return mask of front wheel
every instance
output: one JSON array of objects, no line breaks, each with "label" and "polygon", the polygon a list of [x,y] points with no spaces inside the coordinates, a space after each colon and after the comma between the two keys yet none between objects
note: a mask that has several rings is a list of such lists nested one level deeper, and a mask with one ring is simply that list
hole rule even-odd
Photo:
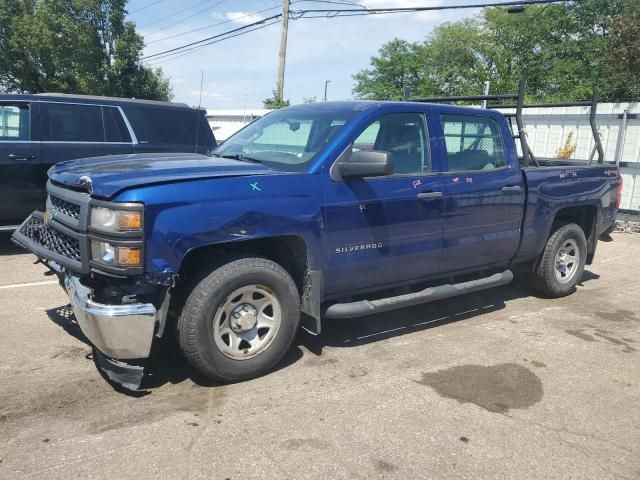
[{"label": "front wheel", "polygon": [[300,302],[298,290],[290,275],[278,264],[262,258],[242,258],[230,262],[216,269],[197,284],[188,297],[177,325],[179,345],[186,359],[196,368],[209,378],[225,382],[241,381],[261,375],[272,369],[282,358],[289,349],[297,333],[300,315]]},{"label": "front wheel", "polygon": [[583,273],[587,256],[587,242],[582,228],[576,224],[571,223],[560,226],[549,238],[533,276],[533,287],[542,294],[554,298],[563,297],[573,292]]}]

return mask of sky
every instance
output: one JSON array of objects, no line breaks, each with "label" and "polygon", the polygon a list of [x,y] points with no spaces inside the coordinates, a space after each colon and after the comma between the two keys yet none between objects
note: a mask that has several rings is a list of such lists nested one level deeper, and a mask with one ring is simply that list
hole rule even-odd
[{"label": "sky", "polygon": [[[298,19],[289,21],[284,97],[293,104],[302,103],[305,98],[323,99],[325,81],[330,79],[327,96],[329,100],[344,100],[352,98],[353,80],[352,75],[369,66],[371,57],[376,55],[381,45],[396,37],[411,41],[424,40],[438,24],[477,14],[478,9],[360,16],[341,18]],[[149,66],[159,66],[170,79],[175,101],[199,105],[201,76],[204,71],[201,106],[213,109],[249,109],[262,108],[262,101],[271,95],[276,83],[280,34],[280,23],[197,50],[187,54],[147,62]],[[137,31],[144,36],[146,45],[142,56],[149,55],[231,30],[281,12],[282,0],[128,0],[128,19],[136,23]],[[361,0],[360,4],[369,8],[429,6],[481,2],[477,0]],[[351,5],[309,1],[292,0],[291,10],[322,8],[355,8]],[[264,13],[254,13],[271,7]],[[331,0],[335,2],[345,2],[349,0]]]}]

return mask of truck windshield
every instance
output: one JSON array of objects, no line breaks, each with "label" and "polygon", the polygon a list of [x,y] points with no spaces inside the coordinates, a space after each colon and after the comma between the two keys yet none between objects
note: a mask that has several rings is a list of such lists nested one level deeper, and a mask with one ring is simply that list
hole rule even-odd
[{"label": "truck windshield", "polygon": [[271,169],[294,172],[306,171],[310,163],[317,155],[357,112],[351,111],[340,111],[306,107],[290,108],[270,113],[250,124],[227,140],[212,153],[217,156],[263,163]]}]

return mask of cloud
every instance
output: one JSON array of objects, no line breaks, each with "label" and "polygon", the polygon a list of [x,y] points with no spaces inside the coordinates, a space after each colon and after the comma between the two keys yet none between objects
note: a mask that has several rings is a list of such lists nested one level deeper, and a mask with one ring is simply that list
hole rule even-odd
[{"label": "cloud", "polygon": [[258,14],[239,11],[232,12],[226,12],[226,18],[234,22],[242,25],[246,25],[258,22],[264,19],[263,18],[262,15]]}]

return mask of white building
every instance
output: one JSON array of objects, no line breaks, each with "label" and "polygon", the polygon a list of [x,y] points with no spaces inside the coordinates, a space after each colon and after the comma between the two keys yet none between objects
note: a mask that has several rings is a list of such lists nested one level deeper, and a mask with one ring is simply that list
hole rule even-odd
[{"label": "white building", "polygon": [[247,124],[271,111],[267,109],[242,109],[230,110],[208,109],[206,116],[215,136],[217,141],[223,141]]}]

